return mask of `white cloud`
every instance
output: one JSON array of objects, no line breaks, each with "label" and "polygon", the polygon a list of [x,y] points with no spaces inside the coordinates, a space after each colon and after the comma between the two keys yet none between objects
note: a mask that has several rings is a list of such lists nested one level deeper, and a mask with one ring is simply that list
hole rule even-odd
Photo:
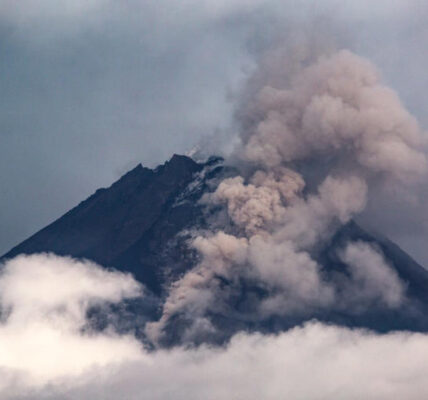
[{"label": "white cloud", "polygon": [[20,399],[40,400],[45,399],[113,400],[149,398],[153,400],[176,399],[249,400],[286,398],[291,400],[348,399],[372,398],[378,400],[397,398],[412,400],[426,399],[428,395],[426,376],[428,372],[428,335],[402,332],[380,335],[366,331],[329,326],[314,322],[277,335],[241,334],[234,336],[228,346],[223,348],[204,346],[192,349],[179,348],[149,352],[143,349],[135,338],[106,331],[86,334],[81,331],[88,305],[108,301],[119,301],[123,298],[138,295],[141,288],[130,276],[117,272],[103,270],[94,264],[51,255],[19,256],[5,264],[0,277],[1,305],[11,312],[0,325],[0,397],[5,400]]},{"label": "white cloud", "polygon": [[297,328],[277,336],[248,335],[242,334],[235,337],[226,349],[220,349],[203,347],[191,351],[181,348],[141,355],[141,360],[123,363],[110,368],[96,368],[77,379],[72,378],[31,393],[27,398],[36,399],[63,399],[96,400],[143,399],[162,400],[170,399],[245,400],[275,400],[285,398],[291,400],[345,399],[349,400],[367,398],[379,400],[394,398],[412,400],[426,399],[428,395],[426,376],[428,372],[428,339],[426,335],[405,333],[381,335],[312,323],[302,328]]},{"label": "white cloud", "polygon": [[[2,321],[0,325],[0,368],[20,374],[24,374],[32,384],[42,384],[54,378],[79,374],[93,365],[103,365],[120,361],[134,359],[139,352],[140,344],[133,336],[119,336],[111,330],[96,333],[92,332],[82,333],[86,323],[86,313],[90,306],[102,304],[106,302],[120,302],[122,299],[141,295],[141,286],[129,275],[105,270],[89,261],[79,261],[50,254],[28,256],[19,256],[7,262],[2,268],[0,275],[0,301],[2,313]],[[8,383],[0,378],[0,388]]]}]

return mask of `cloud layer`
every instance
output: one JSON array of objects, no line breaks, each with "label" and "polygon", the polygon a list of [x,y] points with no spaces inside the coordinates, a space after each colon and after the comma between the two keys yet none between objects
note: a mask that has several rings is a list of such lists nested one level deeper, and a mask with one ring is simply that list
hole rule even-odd
[{"label": "cloud layer", "polygon": [[7,262],[2,268],[0,274],[0,302],[1,310],[0,337],[0,368],[6,372],[5,379],[0,379],[0,389],[8,385],[8,374],[15,377],[17,383],[25,388],[27,384],[38,386],[62,377],[79,376],[87,369],[96,365],[103,366],[137,357],[141,344],[132,336],[120,336],[110,327],[101,332],[91,329],[87,319],[87,313],[91,307],[120,302],[124,299],[142,295],[142,288],[132,277],[118,272],[108,271],[88,261],[79,261],[50,254],[28,256],[19,256]]},{"label": "cloud layer", "polygon": [[[353,330],[312,322],[279,335],[237,334],[225,348],[203,346],[193,349],[179,348],[150,352],[144,349],[134,337],[110,332],[81,332],[85,321],[84,312],[90,304],[119,301],[125,297],[141,295],[141,288],[131,277],[114,271],[106,271],[91,263],[48,255],[20,256],[4,265],[0,276],[2,316],[0,328],[0,394],[3,399],[57,399],[106,400],[151,398],[159,400],[168,399],[229,399],[232,393],[235,399],[273,399],[284,398],[312,400],[327,398],[334,399],[359,399],[368,397],[379,400],[395,397],[417,400],[423,400],[428,394],[426,382],[428,351],[428,336],[423,334],[401,332],[381,335],[361,330]],[[369,252],[363,245],[346,250],[344,257],[355,258],[355,251]]]}]

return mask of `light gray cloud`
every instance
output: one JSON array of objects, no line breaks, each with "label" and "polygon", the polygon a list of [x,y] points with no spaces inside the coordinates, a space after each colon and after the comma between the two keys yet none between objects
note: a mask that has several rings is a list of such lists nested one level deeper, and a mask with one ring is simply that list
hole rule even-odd
[{"label": "light gray cloud", "polygon": [[[237,334],[226,347],[201,346],[193,349],[178,347],[171,350],[146,351],[133,336],[109,331],[85,333],[81,330],[87,308],[91,304],[109,301],[115,302],[127,297],[141,294],[141,288],[130,276],[117,272],[104,270],[95,264],[52,255],[19,256],[3,266],[0,277],[2,310],[9,309],[10,313],[0,324],[0,396],[4,400],[21,399],[43,400],[52,399],[108,400],[149,398],[154,399],[230,399],[231,393],[237,399],[276,399],[284,397],[292,399],[358,399],[368,397],[380,400],[395,397],[417,400],[425,399],[428,394],[426,383],[428,352],[428,337],[424,334],[400,332],[381,335],[367,331],[336,327],[313,322],[277,335]],[[354,245],[344,252],[347,259],[361,261],[361,252],[379,264],[379,255],[362,245]],[[378,271],[385,267],[380,265]]]},{"label": "light gray cloud", "polygon": [[125,362],[113,365],[108,368],[88,370],[84,376],[63,379],[60,383],[53,381],[50,386],[43,388],[27,388],[28,396],[24,390],[17,392],[11,387],[2,393],[4,399],[92,399],[114,400],[123,398],[132,399],[150,398],[158,400],[174,398],[179,399],[230,399],[231,393],[237,399],[276,399],[285,397],[293,400],[350,399],[372,398],[378,400],[388,399],[392,396],[414,400],[422,400],[428,395],[425,380],[427,355],[427,335],[404,333],[378,335],[362,331],[357,331],[314,323],[276,336],[247,335],[243,334],[235,337],[226,349],[201,348],[194,350],[177,349],[140,355],[143,359],[132,362]]},{"label": "light gray cloud", "polygon": [[[0,380],[0,392],[6,390],[11,381],[25,391],[27,385],[36,387],[45,385],[51,381],[64,377],[79,376],[87,369],[96,365],[103,366],[118,362],[139,358],[140,344],[134,336],[116,334],[113,329],[107,329],[102,332],[91,331],[83,332],[87,322],[87,312],[91,307],[108,303],[118,303],[127,298],[142,296],[142,287],[129,275],[114,271],[108,271],[88,261],[77,261],[70,258],[56,256],[52,254],[41,254],[29,256],[19,256],[2,264],[0,274],[0,307],[1,311],[0,334],[0,369],[6,372]],[[9,379],[8,374],[14,377]]]},{"label": "light gray cloud", "polygon": [[98,384],[90,383],[70,393],[76,398],[85,399],[89,395],[96,399],[99,392],[108,399],[115,399],[126,396],[132,400],[146,396],[155,399],[166,399],[172,396],[177,399],[230,399],[231,394],[237,399],[270,399],[287,398],[295,400],[336,399],[351,399],[372,398],[377,400],[388,399],[392,396],[414,400],[423,400],[428,393],[424,379],[426,370],[427,350],[427,336],[418,334],[400,333],[385,335],[377,335],[362,331],[356,331],[319,324],[310,324],[303,328],[298,328],[278,336],[240,335],[234,338],[226,350],[203,348],[193,351],[178,350],[155,353],[150,358],[151,363],[135,364],[105,378]]}]

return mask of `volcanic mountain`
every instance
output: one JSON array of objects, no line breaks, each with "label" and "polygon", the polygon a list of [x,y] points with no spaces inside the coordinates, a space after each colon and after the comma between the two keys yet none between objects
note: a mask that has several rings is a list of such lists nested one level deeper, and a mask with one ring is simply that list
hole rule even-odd
[{"label": "volcanic mountain", "polygon": [[185,156],[175,155],[169,161],[153,170],[144,167],[140,164],[119,179],[108,188],[98,189],[94,194],[58,219],[6,253],[2,258],[10,258],[22,253],[29,254],[44,252],[52,252],[58,255],[68,255],[78,258],[86,258],[106,267],[112,267],[122,271],[129,271],[155,293],[159,293],[166,274],[167,264],[181,270],[186,262],[186,254],[170,245],[177,235],[190,225],[195,224],[201,217],[200,208],[197,201],[204,192],[207,178],[202,175],[220,160],[214,157],[206,163],[200,164]]},{"label": "volcanic mountain", "polygon": [[[201,201],[204,194],[213,191],[222,178],[236,174],[234,168],[224,166],[222,158],[212,157],[205,162],[197,162],[186,156],[174,155],[168,162],[154,169],[145,168],[140,164],[123,176],[109,187],[97,190],[94,194],[61,217],[12,249],[3,256],[3,260],[22,254],[52,252],[61,255],[92,260],[105,267],[130,272],[151,291],[156,298],[163,299],[170,285],[198,263],[198,256],[188,242],[193,230],[207,228],[212,222]],[[363,326],[382,331],[405,329],[428,331],[428,272],[397,246],[386,238],[371,235],[352,221],[337,230],[314,256],[324,267],[326,274],[345,267],[335,251],[349,241],[364,241],[381,250],[385,258],[406,286],[407,293],[411,306],[392,310],[369,310],[363,313],[347,312],[346,308],[341,310],[316,312],[287,318],[269,318],[259,324],[228,316],[213,315],[212,320],[228,335],[239,329],[281,330],[313,318],[351,326]],[[247,295],[263,297],[263,289],[242,285],[242,297]],[[235,298],[230,307],[238,310],[243,298]],[[222,281],[223,286],[231,282]],[[180,324],[173,329],[180,330]]]}]

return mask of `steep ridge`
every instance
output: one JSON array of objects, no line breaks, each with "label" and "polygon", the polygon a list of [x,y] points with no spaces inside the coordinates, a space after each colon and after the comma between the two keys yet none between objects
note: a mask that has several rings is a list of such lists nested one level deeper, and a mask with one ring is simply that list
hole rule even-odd
[{"label": "steep ridge", "polygon": [[[87,199],[58,219],[6,253],[2,258],[11,258],[19,254],[30,254],[42,252],[52,252],[57,254],[90,259],[104,266],[131,272],[154,292],[159,294],[163,271],[159,268],[160,258],[165,252],[168,242],[187,226],[198,221],[200,212],[197,201],[204,189],[202,180],[180,203],[176,200],[185,193],[189,184],[194,183],[198,173],[216,164],[218,158],[213,158],[204,164],[195,162],[187,156],[174,155],[169,161],[153,170],[144,167],[140,164],[120,178],[108,188],[99,189]],[[177,259],[183,258],[183,254],[177,254]]]}]

